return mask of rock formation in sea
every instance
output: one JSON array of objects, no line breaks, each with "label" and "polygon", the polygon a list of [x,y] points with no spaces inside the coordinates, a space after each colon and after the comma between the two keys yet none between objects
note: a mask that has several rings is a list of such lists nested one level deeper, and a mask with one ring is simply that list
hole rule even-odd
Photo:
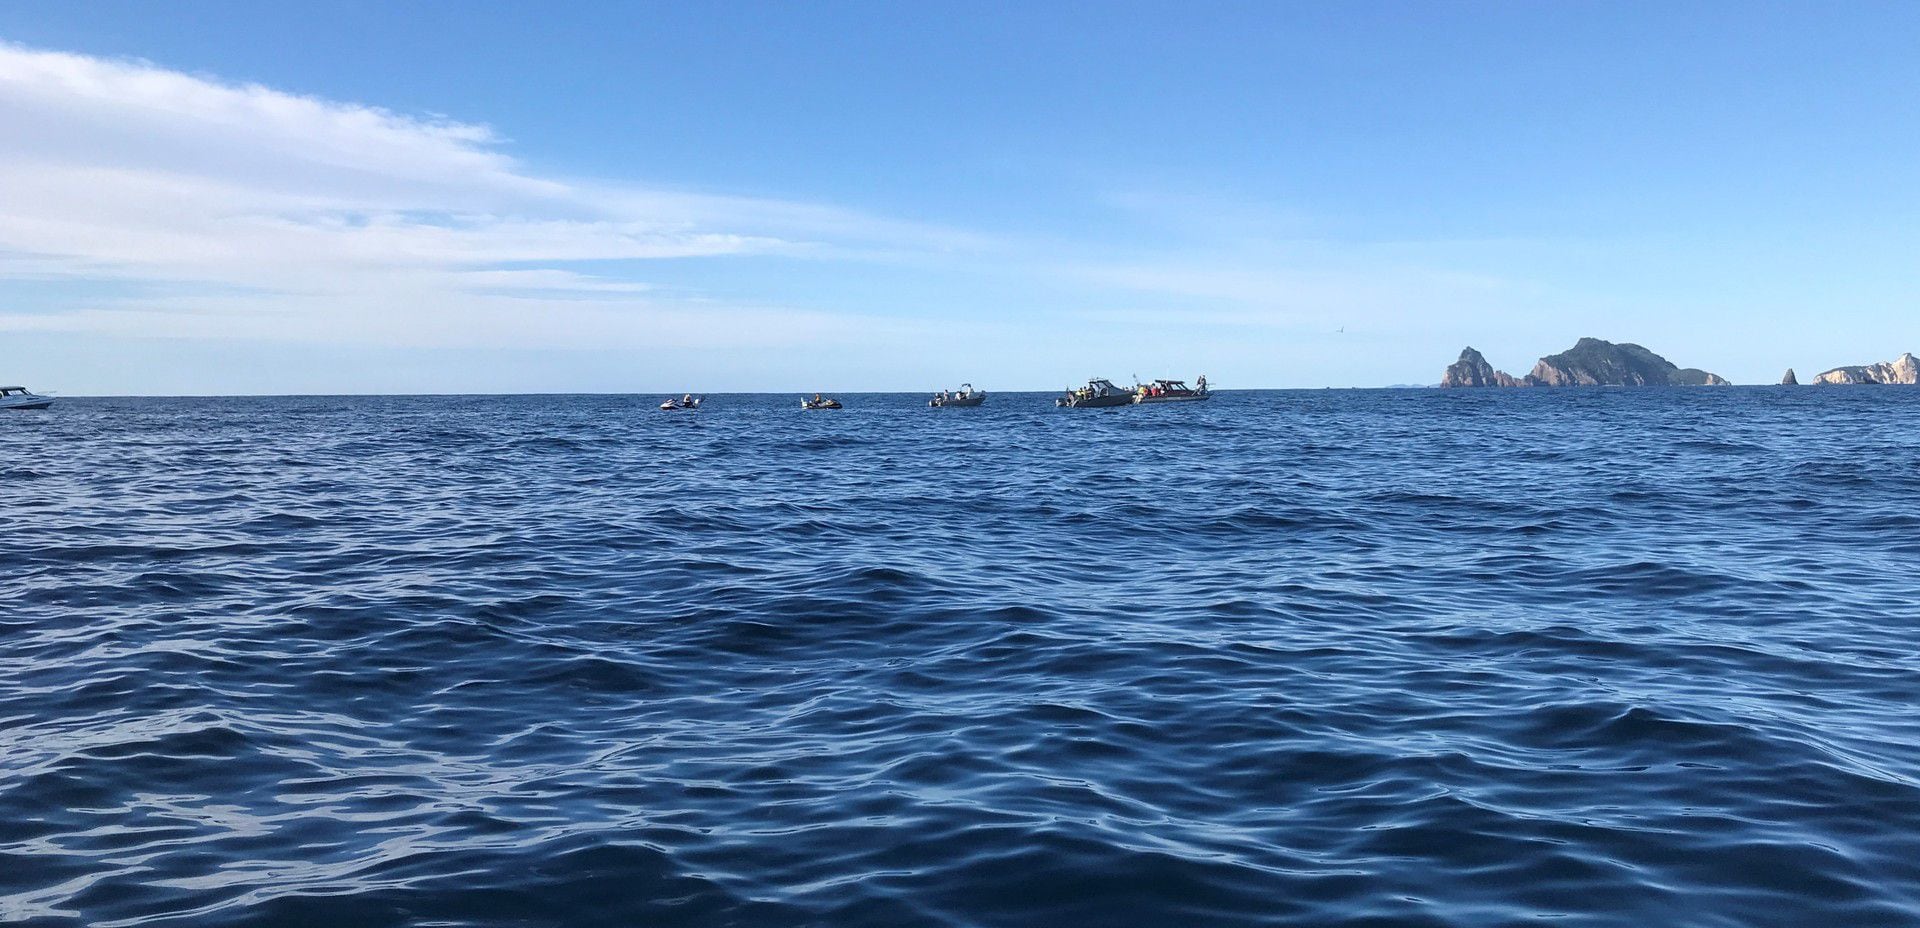
[{"label": "rock formation in sea", "polygon": [[1788,368],[1781,381],[1781,385],[1798,385],[1798,381],[1793,368]]},{"label": "rock formation in sea", "polygon": [[1920,361],[1909,351],[1894,361],[1874,364],[1836,368],[1819,374],[1814,381],[1819,384],[1920,384]]},{"label": "rock formation in sea", "polygon": [[1441,387],[1498,386],[1640,386],[1729,385],[1728,380],[1697,368],[1680,368],[1646,348],[1632,343],[1617,344],[1594,338],[1581,338],[1570,350],[1542,358],[1525,378],[1515,378],[1493,369],[1478,352],[1470,347],[1463,351],[1459,360],[1447,368]]},{"label": "rock formation in sea", "polygon": [[1653,352],[1637,344],[1627,343],[1616,344],[1593,338],[1581,338],[1572,349],[1540,359],[1528,378],[1544,386],[1583,386],[1606,385],[1623,386],[1728,385],[1727,381],[1714,374],[1694,368],[1680,368]]},{"label": "rock formation in sea", "polygon": [[1440,386],[1445,388],[1498,386],[1502,387],[1525,386],[1522,381],[1492,367],[1480,352],[1469,346],[1463,350],[1458,360],[1444,371]]}]

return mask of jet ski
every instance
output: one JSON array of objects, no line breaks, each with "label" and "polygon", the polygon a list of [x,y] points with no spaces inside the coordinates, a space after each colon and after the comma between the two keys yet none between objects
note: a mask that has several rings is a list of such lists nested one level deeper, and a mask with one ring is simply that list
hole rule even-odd
[{"label": "jet ski", "polygon": [[660,404],[658,408],[663,411],[682,410],[697,410],[704,398],[688,395],[680,398],[670,398]]},{"label": "jet ski", "polygon": [[956,407],[976,407],[983,404],[987,395],[984,391],[975,391],[970,383],[966,383],[957,391],[942,391],[929,400],[928,405],[933,408]]},{"label": "jet ski", "polygon": [[837,400],[830,398],[824,398],[816,394],[814,398],[810,399],[802,398],[801,403],[802,410],[837,410],[842,408],[842,404]]}]

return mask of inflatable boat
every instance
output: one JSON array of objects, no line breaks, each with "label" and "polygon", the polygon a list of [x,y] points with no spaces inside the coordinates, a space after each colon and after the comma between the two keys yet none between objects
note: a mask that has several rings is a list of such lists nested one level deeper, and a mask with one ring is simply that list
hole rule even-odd
[{"label": "inflatable boat", "polygon": [[930,399],[928,405],[934,408],[957,407],[976,407],[983,404],[987,395],[984,391],[975,392],[970,383],[966,383],[957,391],[943,390]]}]

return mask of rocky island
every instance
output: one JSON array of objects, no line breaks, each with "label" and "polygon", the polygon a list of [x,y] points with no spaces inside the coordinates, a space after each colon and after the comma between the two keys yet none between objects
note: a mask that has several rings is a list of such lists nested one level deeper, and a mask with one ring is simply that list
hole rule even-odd
[{"label": "rocky island", "polygon": [[1440,385],[1449,388],[1467,387],[1656,386],[1728,385],[1728,380],[1696,368],[1681,368],[1642,346],[1630,343],[1617,344],[1594,338],[1581,338],[1572,349],[1540,359],[1528,375],[1517,378],[1493,368],[1478,351],[1470,347],[1465,349],[1458,360],[1447,368]]},{"label": "rocky island", "polygon": [[1920,384],[1920,363],[1909,351],[1894,361],[1874,364],[1836,368],[1819,374],[1813,381],[1817,384]]},{"label": "rocky island", "polygon": [[1462,387],[1485,387],[1489,386],[1510,387],[1528,385],[1504,372],[1495,370],[1477,350],[1469,346],[1463,350],[1458,360],[1445,370],[1440,386],[1449,388]]}]

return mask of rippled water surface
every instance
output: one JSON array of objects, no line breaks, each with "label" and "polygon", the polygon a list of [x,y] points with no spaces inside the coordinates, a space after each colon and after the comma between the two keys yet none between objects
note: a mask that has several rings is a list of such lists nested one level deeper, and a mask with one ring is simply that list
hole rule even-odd
[{"label": "rippled water surface", "polygon": [[980,410],[927,410],[918,396],[848,396],[844,412],[798,412],[792,397],[715,396],[698,414],[657,413],[653,397],[74,400],[0,421],[0,924],[51,925],[1495,925],[1901,925],[1920,921],[1920,390],[1739,388],[1724,390],[1230,392],[1207,404],[1101,411],[1053,410],[1042,395],[996,395]]}]

